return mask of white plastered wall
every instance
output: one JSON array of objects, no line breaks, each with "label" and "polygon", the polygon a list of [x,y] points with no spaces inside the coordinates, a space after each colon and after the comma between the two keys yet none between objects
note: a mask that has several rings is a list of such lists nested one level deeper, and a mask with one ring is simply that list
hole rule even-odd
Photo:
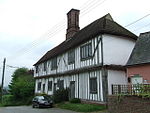
[{"label": "white plastered wall", "polygon": [[112,35],[103,35],[103,44],[104,64],[110,65],[111,64],[120,65],[124,65],[126,64],[133,49],[135,44],[135,40],[130,39],[125,37],[116,36]]},{"label": "white plastered wall", "polygon": [[112,93],[112,84],[123,84],[123,85],[127,84],[127,80],[126,73],[123,71],[122,71],[108,70],[108,94],[111,95]]}]

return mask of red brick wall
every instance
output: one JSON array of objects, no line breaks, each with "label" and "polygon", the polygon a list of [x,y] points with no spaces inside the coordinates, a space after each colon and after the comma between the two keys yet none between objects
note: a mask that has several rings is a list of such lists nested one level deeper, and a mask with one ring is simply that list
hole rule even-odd
[{"label": "red brick wall", "polygon": [[128,77],[130,77],[135,74],[140,74],[143,78],[144,80],[148,80],[148,83],[150,83],[150,64],[148,65],[143,65],[128,67],[127,69],[127,73]]},{"label": "red brick wall", "polygon": [[108,109],[109,113],[150,113],[150,99],[141,99],[143,98],[133,96],[129,97],[121,97],[119,100],[117,96],[109,96],[108,101]]}]

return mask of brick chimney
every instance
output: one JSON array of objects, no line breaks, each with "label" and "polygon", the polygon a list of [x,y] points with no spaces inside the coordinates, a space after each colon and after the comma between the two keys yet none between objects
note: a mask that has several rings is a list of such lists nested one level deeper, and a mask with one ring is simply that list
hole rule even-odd
[{"label": "brick chimney", "polygon": [[79,27],[79,13],[80,11],[76,9],[71,9],[67,14],[67,23],[68,21],[67,27],[66,40],[74,36],[76,32],[78,32],[80,28]]}]

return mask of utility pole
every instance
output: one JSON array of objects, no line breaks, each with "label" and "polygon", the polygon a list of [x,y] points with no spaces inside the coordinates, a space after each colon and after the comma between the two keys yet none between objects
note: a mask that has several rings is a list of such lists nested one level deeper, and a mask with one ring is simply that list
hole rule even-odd
[{"label": "utility pole", "polygon": [[6,58],[4,58],[3,65],[2,80],[1,89],[1,104],[3,101],[2,97],[3,95],[3,91],[4,79],[5,68]]}]

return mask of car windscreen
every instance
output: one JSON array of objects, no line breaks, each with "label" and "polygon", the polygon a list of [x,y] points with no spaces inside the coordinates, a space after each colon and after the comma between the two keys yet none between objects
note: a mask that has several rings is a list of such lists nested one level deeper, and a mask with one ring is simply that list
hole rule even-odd
[{"label": "car windscreen", "polygon": [[49,98],[45,96],[41,96],[37,98],[40,100],[49,100]]}]

